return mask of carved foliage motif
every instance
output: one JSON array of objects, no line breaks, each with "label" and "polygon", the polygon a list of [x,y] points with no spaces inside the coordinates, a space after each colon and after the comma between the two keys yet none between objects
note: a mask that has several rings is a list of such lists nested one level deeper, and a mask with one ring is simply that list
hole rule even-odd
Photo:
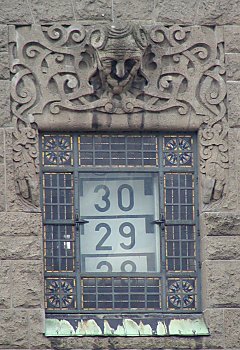
[{"label": "carved foliage motif", "polygon": [[224,191],[228,163],[226,107],[224,101],[226,93],[224,78],[223,40],[221,31],[205,27],[185,27],[173,26],[169,28],[158,26],[144,28],[126,24],[122,26],[100,26],[84,27],[75,23],[74,25],[32,26],[20,27],[12,30],[10,37],[12,49],[12,114],[16,126],[15,130],[14,159],[16,166],[16,175],[19,193],[27,202],[37,205],[37,198],[34,194],[37,190],[37,127],[34,123],[34,115],[48,114],[57,118],[60,111],[95,111],[114,114],[135,113],[146,111],[160,114],[169,111],[179,114],[179,119],[187,113],[201,116],[203,122],[200,133],[201,153],[201,171],[204,176],[204,203],[220,199]]}]

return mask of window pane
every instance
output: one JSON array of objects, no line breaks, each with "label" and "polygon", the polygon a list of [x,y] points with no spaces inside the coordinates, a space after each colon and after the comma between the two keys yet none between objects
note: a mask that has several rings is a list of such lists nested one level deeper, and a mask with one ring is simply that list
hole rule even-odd
[{"label": "window pane", "polygon": [[82,258],[82,270],[88,272],[102,273],[103,272],[117,272],[128,273],[160,271],[160,245],[158,227],[153,223],[154,218],[158,217],[158,194],[157,177],[152,174],[138,173],[118,174],[120,173],[100,174],[94,174],[89,173],[80,175],[79,181],[80,191],[80,217],[88,221],[81,229],[81,239],[80,246]]},{"label": "window pane", "polygon": [[197,290],[198,257],[195,198],[194,194],[195,180],[193,136],[181,134],[167,135],[130,135],[68,134],[51,134],[41,136],[42,159],[44,240],[44,252],[46,279],[45,303],[48,310],[56,310],[62,313],[87,313],[92,310],[101,310],[105,313],[115,310],[135,311],[155,310],[166,313],[191,312],[199,309]]},{"label": "window pane", "polygon": [[82,306],[84,310],[119,309],[127,309],[131,310],[136,309],[147,309],[158,310],[161,306],[160,299],[161,301],[161,287],[159,278],[127,278],[115,277],[109,278],[82,278],[81,282],[83,291],[83,295]]},{"label": "window pane", "polygon": [[125,166],[138,166],[136,167],[152,166],[156,167],[158,165],[157,158],[157,140],[156,136],[114,136],[104,135],[100,136],[96,135],[88,136],[83,135],[78,138],[79,152],[79,165],[84,166],[110,166],[114,167]]},{"label": "window pane", "polygon": [[165,203],[166,205],[165,210],[166,216],[166,220],[194,220],[194,193],[193,189],[194,183],[193,178],[193,174],[185,173],[166,173],[164,179],[164,185]]},{"label": "window pane", "polygon": [[64,220],[73,219],[73,185],[72,174],[66,173],[44,173],[43,192],[43,198],[45,205],[44,212],[45,210],[45,220]]}]

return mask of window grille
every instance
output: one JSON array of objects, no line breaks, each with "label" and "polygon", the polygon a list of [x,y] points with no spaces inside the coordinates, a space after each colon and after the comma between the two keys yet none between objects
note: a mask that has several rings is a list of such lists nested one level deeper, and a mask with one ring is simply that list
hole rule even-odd
[{"label": "window grille", "polygon": [[44,232],[45,288],[45,303],[47,312],[52,313],[125,312],[158,312],[169,313],[200,312],[199,245],[199,231],[197,193],[197,169],[196,134],[154,134],[124,135],[76,134],[41,134],[41,161],[42,197]]}]

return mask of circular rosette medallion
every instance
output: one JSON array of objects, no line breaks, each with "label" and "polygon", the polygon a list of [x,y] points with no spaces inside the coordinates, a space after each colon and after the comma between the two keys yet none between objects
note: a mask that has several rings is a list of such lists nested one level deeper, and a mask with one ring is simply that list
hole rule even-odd
[{"label": "circular rosette medallion", "polygon": [[67,308],[71,306],[73,302],[73,295],[74,289],[69,280],[65,281],[66,280],[48,280],[47,282],[47,286],[46,293],[47,301],[50,307],[59,308]]},{"label": "circular rosette medallion", "polygon": [[166,165],[170,165],[175,166],[179,165],[182,166],[192,165],[192,158],[191,143],[191,139],[188,137],[184,138],[182,137],[180,138],[166,138],[165,141],[165,157]]},{"label": "circular rosette medallion", "polygon": [[170,306],[170,307],[179,308],[190,308],[194,307],[195,296],[194,289],[194,288],[190,281],[182,280],[177,280],[170,284],[170,285],[168,289],[168,298]]},{"label": "circular rosette medallion", "polygon": [[44,141],[44,149],[45,157],[44,161],[45,165],[67,165],[71,164],[72,153],[71,150],[71,137],[69,136],[45,136]]}]

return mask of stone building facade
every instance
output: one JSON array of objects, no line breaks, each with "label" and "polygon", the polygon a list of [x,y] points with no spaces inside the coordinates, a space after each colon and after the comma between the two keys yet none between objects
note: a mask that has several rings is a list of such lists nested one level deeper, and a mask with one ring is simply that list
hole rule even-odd
[{"label": "stone building facade", "polygon": [[[239,160],[240,146],[240,1],[183,0],[177,1],[153,0],[146,1],[88,0],[54,1],[42,0],[1,0],[0,23],[0,195],[0,265],[0,349],[240,349],[240,293],[239,270],[240,248],[240,164]],[[44,275],[42,233],[42,216],[40,203],[39,156],[38,132],[56,132],[93,132],[91,131],[114,132],[195,132],[198,136],[198,145],[200,241],[201,262],[199,266],[202,284],[201,290],[202,312],[209,335],[200,335],[181,333],[177,335],[120,337],[104,336],[44,336],[45,328]],[[107,59],[115,63],[116,73],[121,79],[109,78],[112,68],[105,63]],[[125,75],[125,66],[120,64],[120,60],[132,62]]]}]

